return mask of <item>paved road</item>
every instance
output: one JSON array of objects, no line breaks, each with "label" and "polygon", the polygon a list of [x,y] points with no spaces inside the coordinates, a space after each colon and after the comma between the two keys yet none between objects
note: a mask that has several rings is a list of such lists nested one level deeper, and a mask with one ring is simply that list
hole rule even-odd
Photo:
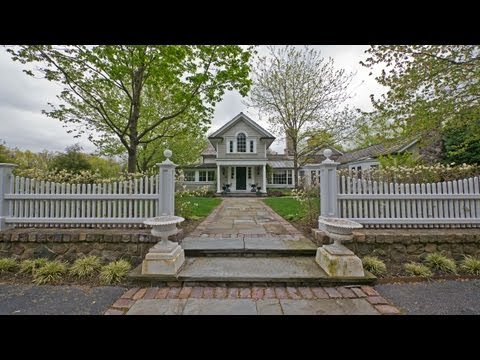
[{"label": "paved road", "polygon": [[58,286],[12,285],[0,284],[0,315],[5,315],[9,314],[18,315],[102,315],[106,310],[126,289],[122,287],[97,287],[91,288],[83,286]]},{"label": "paved road", "polygon": [[456,280],[399,284],[387,284],[375,286],[375,289],[384,297],[389,300],[399,308],[404,310],[406,314],[415,315],[480,315],[480,279],[460,281]]}]

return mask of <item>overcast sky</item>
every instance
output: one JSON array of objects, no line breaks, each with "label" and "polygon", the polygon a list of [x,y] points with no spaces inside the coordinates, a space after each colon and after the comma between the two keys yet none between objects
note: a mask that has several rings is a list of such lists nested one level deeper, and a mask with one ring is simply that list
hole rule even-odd
[{"label": "overcast sky", "polygon": [[[3,47],[0,51],[0,141],[4,141],[8,147],[17,147],[23,150],[41,151],[45,149],[52,151],[63,151],[65,147],[78,142],[82,145],[85,151],[92,152],[96,149],[86,138],[76,139],[62,127],[63,123],[42,114],[42,109],[48,109],[47,102],[56,102],[56,97],[61,87],[46,80],[32,78],[23,73],[21,64],[13,61]],[[365,58],[364,51],[369,47],[366,45],[314,46],[319,49],[324,57],[332,57],[336,67],[357,72],[350,88],[354,95],[350,103],[354,106],[366,110],[371,110],[370,94],[380,95],[385,89],[377,83],[373,77],[368,75],[370,70],[360,66],[359,61]],[[225,96],[223,101],[218,104],[216,108],[211,131],[215,130],[242,111],[268,129],[267,123],[258,118],[257,114],[243,105],[241,96],[235,92],[229,92]],[[284,146],[282,141],[275,141],[271,149],[282,153]],[[261,55],[267,55],[267,48],[262,46],[257,49]]]}]

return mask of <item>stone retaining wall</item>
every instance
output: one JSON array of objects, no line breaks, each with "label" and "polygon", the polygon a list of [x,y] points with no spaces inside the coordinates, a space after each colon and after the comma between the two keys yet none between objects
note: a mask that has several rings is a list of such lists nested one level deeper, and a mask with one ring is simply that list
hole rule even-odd
[{"label": "stone retaining wall", "polygon": [[[21,260],[29,258],[45,257],[51,259],[73,261],[77,258],[84,255],[96,255],[107,261],[113,261],[121,258],[129,260],[133,264],[140,264],[148,250],[160,239],[151,236],[149,229],[115,230],[83,229],[15,229],[0,232],[0,257],[15,257]],[[169,238],[173,241],[178,241],[184,236],[181,229],[178,234]]]},{"label": "stone retaining wall", "polygon": [[[464,255],[480,256],[480,229],[365,229],[360,231],[356,231],[353,242],[344,244],[361,257],[368,255],[375,255],[394,264],[402,264],[409,261],[421,262],[427,254],[437,251],[442,251],[448,256],[458,260],[462,260]],[[317,245],[330,242],[324,233],[314,228],[313,232]]]}]

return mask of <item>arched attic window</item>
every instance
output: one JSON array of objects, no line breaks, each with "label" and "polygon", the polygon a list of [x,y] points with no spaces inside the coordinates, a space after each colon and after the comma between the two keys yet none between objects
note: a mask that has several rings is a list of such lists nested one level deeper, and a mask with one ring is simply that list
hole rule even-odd
[{"label": "arched attic window", "polygon": [[237,152],[246,152],[246,135],[243,133],[239,133],[237,136]]}]

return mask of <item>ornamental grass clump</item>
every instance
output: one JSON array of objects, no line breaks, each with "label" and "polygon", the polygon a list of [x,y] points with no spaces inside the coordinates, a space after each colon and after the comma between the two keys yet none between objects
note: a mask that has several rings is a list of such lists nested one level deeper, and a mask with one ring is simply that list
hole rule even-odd
[{"label": "ornamental grass clump", "polygon": [[126,276],[131,269],[130,263],[125,260],[117,260],[119,261],[112,262],[102,267],[100,274],[100,281],[104,284],[112,284],[121,282]]},{"label": "ornamental grass clump", "polygon": [[67,264],[56,260],[54,261],[47,261],[44,265],[37,269],[33,270],[33,282],[38,285],[50,283],[54,282],[59,281],[62,277],[67,271]]},{"label": "ornamental grass clump", "polygon": [[407,274],[411,276],[430,277],[433,275],[432,271],[426,266],[422,264],[412,262],[404,265],[404,268]]},{"label": "ornamental grass clump", "polygon": [[386,274],[387,270],[385,263],[377,257],[375,256],[365,256],[362,260],[363,265],[364,269],[374,274],[375,275],[382,275]]},{"label": "ornamental grass clump", "polygon": [[79,278],[89,278],[99,273],[102,265],[100,257],[94,256],[85,256],[87,257],[78,258],[70,268],[70,274],[75,276]]},{"label": "ornamental grass clump", "polygon": [[48,263],[48,259],[44,258],[39,258],[35,259],[28,259],[21,261],[20,266],[20,273],[28,274],[33,275],[33,272],[37,269],[43,266],[47,263]]},{"label": "ornamental grass clump", "polygon": [[455,261],[446,257],[446,256],[438,252],[433,252],[435,253],[428,254],[425,259],[425,263],[430,269],[434,271],[438,271],[446,273],[450,273],[457,274],[457,267]]},{"label": "ornamental grass clump", "polygon": [[12,258],[0,258],[0,273],[9,272],[15,272],[18,266],[16,259]]},{"label": "ornamental grass clump", "polygon": [[462,261],[460,266],[462,270],[463,270],[469,274],[476,275],[480,275],[480,259],[468,255],[466,256],[465,256],[463,261]]}]

